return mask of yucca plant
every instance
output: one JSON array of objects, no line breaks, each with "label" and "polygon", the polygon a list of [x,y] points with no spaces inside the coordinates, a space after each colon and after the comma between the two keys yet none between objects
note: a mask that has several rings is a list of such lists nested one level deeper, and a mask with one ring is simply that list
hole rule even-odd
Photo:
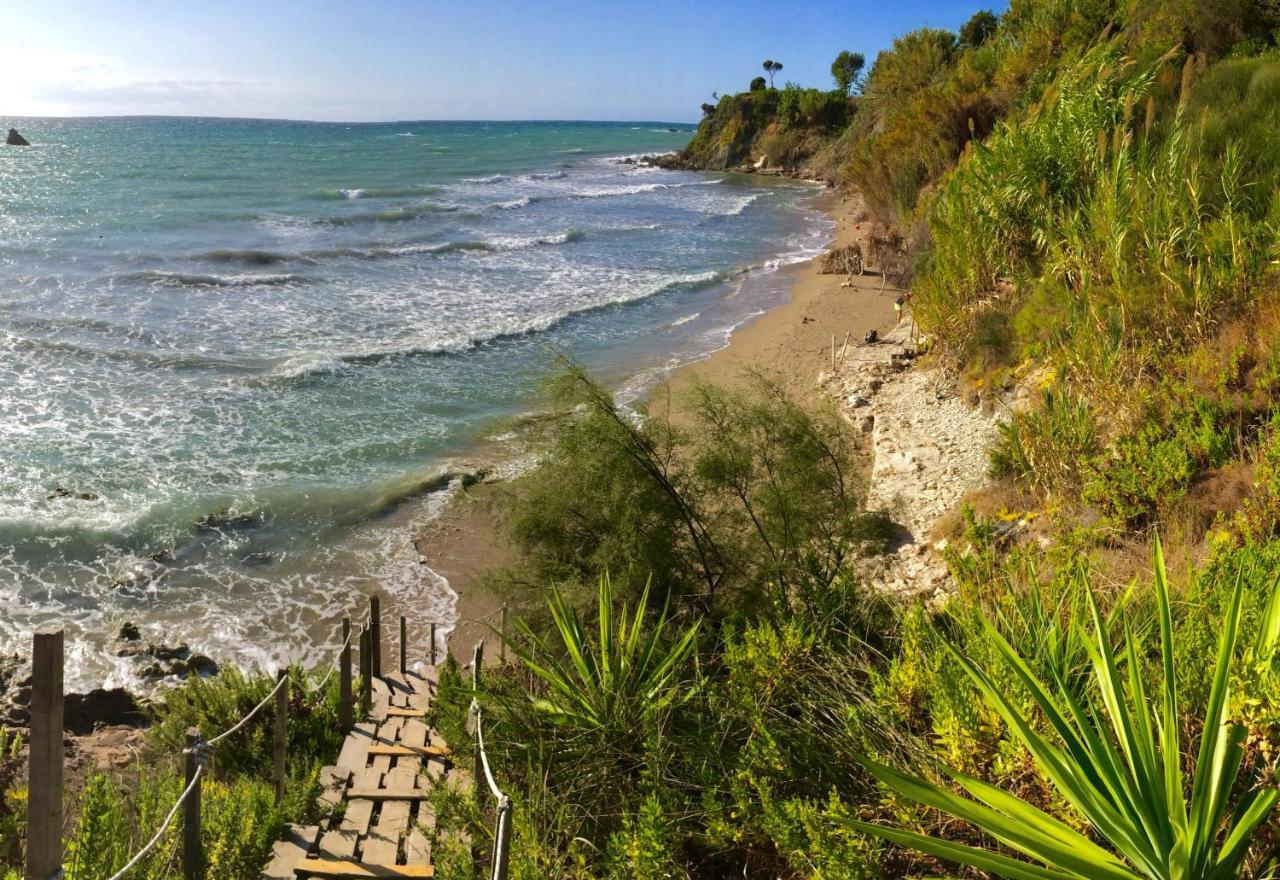
[{"label": "yucca plant", "polygon": [[[1255,831],[1267,818],[1280,794],[1273,786],[1249,785],[1235,798],[1246,730],[1228,719],[1228,691],[1239,628],[1243,586],[1238,580],[1224,618],[1195,768],[1189,786],[1183,776],[1179,710],[1168,587],[1158,540],[1155,555],[1162,680],[1158,706],[1149,701],[1139,666],[1145,639],[1127,632],[1122,664],[1117,657],[1093,596],[1086,591],[1095,637],[1088,646],[1098,696],[1080,702],[1056,681],[1052,689],[1033,674],[1024,659],[988,622],[985,632],[1002,663],[1021,683],[1054,734],[1047,738],[989,674],[957,651],[955,657],[1031,756],[1041,773],[1093,829],[1089,836],[996,786],[951,770],[947,774],[969,797],[871,761],[863,762],[870,773],[897,794],[969,822],[1007,848],[1027,856],[1033,863],[990,849],[943,840],[905,830],[833,817],[834,821],[927,854],[1015,880],[1224,880],[1238,876]],[[1280,589],[1273,587],[1252,651],[1255,662],[1272,658],[1280,630]]]},{"label": "yucca plant", "polygon": [[514,653],[548,687],[548,695],[534,697],[534,707],[554,722],[588,730],[619,724],[625,729],[645,713],[662,711],[681,699],[680,677],[684,666],[694,649],[699,623],[695,623],[675,633],[666,605],[652,623],[646,626],[650,585],[645,586],[633,614],[625,604],[615,612],[613,586],[608,574],[600,576],[597,594],[598,634],[594,641],[576,612],[568,607],[559,589],[553,589],[549,606],[560,645],[554,645],[534,632],[523,619],[516,623],[525,640],[507,640]]}]

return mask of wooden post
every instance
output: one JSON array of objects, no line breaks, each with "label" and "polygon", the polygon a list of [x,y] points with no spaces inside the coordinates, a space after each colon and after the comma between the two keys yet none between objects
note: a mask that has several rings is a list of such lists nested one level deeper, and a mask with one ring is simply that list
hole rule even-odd
[{"label": "wooden post", "polygon": [[[476,719],[477,726],[473,757],[474,769],[473,774],[477,803],[482,807],[488,793],[488,789],[483,767],[482,751],[480,744],[480,717],[478,713]],[[484,643],[481,639],[475,646],[474,650],[472,668],[472,690],[478,694],[480,686],[480,672],[482,664]]]},{"label": "wooden post", "polygon": [[360,704],[362,717],[367,716],[371,709],[372,681],[371,673],[370,640],[369,630],[367,626],[362,628],[360,639],[360,667],[361,689]]},{"label": "wooden post", "polygon": [[[201,832],[201,781],[197,781],[183,803],[182,861],[184,880],[200,880],[204,877]],[[186,730],[185,779],[186,786],[190,786],[200,766],[199,750],[203,742],[199,729],[192,727]]]},{"label": "wooden post", "polygon": [[[286,681],[276,693],[275,704],[275,718],[273,748],[273,778],[277,800],[282,799],[285,791],[286,771],[288,714],[289,700],[289,685]],[[278,681],[287,679],[289,674],[288,668],[278,671]]]},{"label": "wooden post", "polygon": [[511,818],[512,805],[509,797],[504,794],[499,803],[497,814],[497,825],[492,862],[493,880],[506,880],[508,875],[512,816]]},{"label": "wooden post", "polygon": [[339,663],[339,687],[340,691],[339,710],[340,725],[344,733],[350,732],[353,726],[351,651],[350,643],[351,639],[351,621],[349,617],[343,617],[342,628],[343,647],[340,654]]},{"label": "wooden post", "polygon": [[370,617],[371,673],[374,677],[382,677],[381,654],[380,600],[377,595],[370,595]]},{"label": "wooden post", "polygon": [[63,740],[63,704],[64,634],[59,630],[34,633],[32,655],[32,690],[30,706],[30,740],[26,880],[46,880],[60,874],[62,868]]},{"label": "wooden post", "polygon": [[506,660],[506,644],[508,617],[508,607],[505,603],[501,608],[500,617],[500,662],[505,664]]},{"label": "wooden post", "polygon": [[831,366],[834,371],[836,361],[836,336],[833,334],[831,338]]},{"label": "wooden post", "polygon": [[430,625],[430,664],[434,667],[437,661],[437,650],[436,646],[437,632],[437,624],[433,620]]},{"label": "wooden post", "polygon": [[401,615],[399,618],[399,671],[403,676],[407,671],[407,652],[406,648],[407,638],[407,625],[405,616]]}]

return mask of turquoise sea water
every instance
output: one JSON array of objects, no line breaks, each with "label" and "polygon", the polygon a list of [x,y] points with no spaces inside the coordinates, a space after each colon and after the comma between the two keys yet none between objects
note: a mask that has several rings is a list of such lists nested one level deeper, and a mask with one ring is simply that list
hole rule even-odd
[{"label": "turquoise sea water", "polygon": [[133,619],[153,638],[187,642],[219,659],[263,664],[289,657],[316,659],[353,592],[377,584],[412,620],[451,619],[454,595],[419,559],[408,538],[439,502],[416,491],[435,468],[526,409],[554,350],[572,353],[626,394],[639,392],[666,368],[723,346],[728,330],[783,296],[776,267],[815,254],[830,228],[809,206],[810,188],[729,175],[660,171],[618,163],[621,156],[678,149],[691,136],[688,127],[648,123],[401,123],[368,125],[150,118],[12,121],[35,146],[0,149],[0,606],[0,650],[18,650],[34,627],[57,620],[69,626],[72,685],[127,681],[131,667],[102,652],[102,635]]}]

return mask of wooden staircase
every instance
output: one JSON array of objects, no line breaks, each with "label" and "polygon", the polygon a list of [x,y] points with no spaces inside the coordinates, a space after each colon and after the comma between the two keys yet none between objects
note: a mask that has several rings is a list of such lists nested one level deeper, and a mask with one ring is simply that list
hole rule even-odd
[{"label": "wooden staircase", "polygon": [[431,782],[455,776],[448,747],[423,719],[436,688],[435,667],[425,667],[426,673],[391,673],[372,679],[371,709],[366,720],[356,724],[344,742],[336,766],[324,768],[321,801],[326,817],[316,826],[289,825],[284,839],[277,842],[263,876],[264,880],[293,880],[297,878],[430,878],[435,876],[427,830],[434,828],[435,817],[428,799]]}]

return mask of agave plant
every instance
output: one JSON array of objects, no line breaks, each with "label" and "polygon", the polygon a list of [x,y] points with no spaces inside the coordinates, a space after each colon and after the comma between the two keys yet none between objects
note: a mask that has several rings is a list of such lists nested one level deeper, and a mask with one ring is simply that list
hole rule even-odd
[{"label": "agave plant", "polygon": [[[1223,621],[1202,736],[1190,785],[1184,777],[1168,586],[1158,540],[1154,559],[1162,673],[1158,707],[1149,698],[1139,669],[1144,639],[1127,632],[1123,663],[1119,662],[1093,596],[1086,591],[1095,634],[1088,646],[1097,696],[1081,702],[1057,681],[1052,689],[1034,675],[1022,656],[988,623],[986,633],[1003,665],[1020,681],[1052,730],[1052,738],[1040,735],[1030,719],[984,670],[953,649],[956,658],[1032,757],[1039,771],[1094,830],[1089,836],[998,787],[952,770],[946,773],[968,797],[869,760],[864,766],[891,790],[907,798],[969,822],[1004,846],[1034,861],[891,827],[837,818],[836,822],[928,854],[1015,880],[1224,880],[1238,876],[1255,831],[1267,818],[1280,795],[1276,788],[1252,785],[1232,804],[1243,755],[1244,728],[1228,719],[1229,678],[1238,637],[1243,587],[1238,580]],[[1252,652],[1255,661],[1272,657],[1280,631],[1280,589],[1273,587]]]},{"label": "agave plant", "polygon": [[681,698],[680,678],[683,667],[693,651],[699,626],[697,622],[668,637],[673,628],[666,605],[650,626],[645,621],[650,590],[647,582],[633,615],[625,604],[615,613],[612,581],[607,574],[600,576],[598,591],[598,636],[593,642],[577,613],[568,607],[558,589],[553,589],[549,605],[560,645],[555,646],[535,633],[523,620],[516,622],[527,643],[507,640],[512,650],[549,688],[549,695],[534,699],[535,708],[557,722],[587,730],[618,724],[626,727],[645,713],[667,709]]}]

